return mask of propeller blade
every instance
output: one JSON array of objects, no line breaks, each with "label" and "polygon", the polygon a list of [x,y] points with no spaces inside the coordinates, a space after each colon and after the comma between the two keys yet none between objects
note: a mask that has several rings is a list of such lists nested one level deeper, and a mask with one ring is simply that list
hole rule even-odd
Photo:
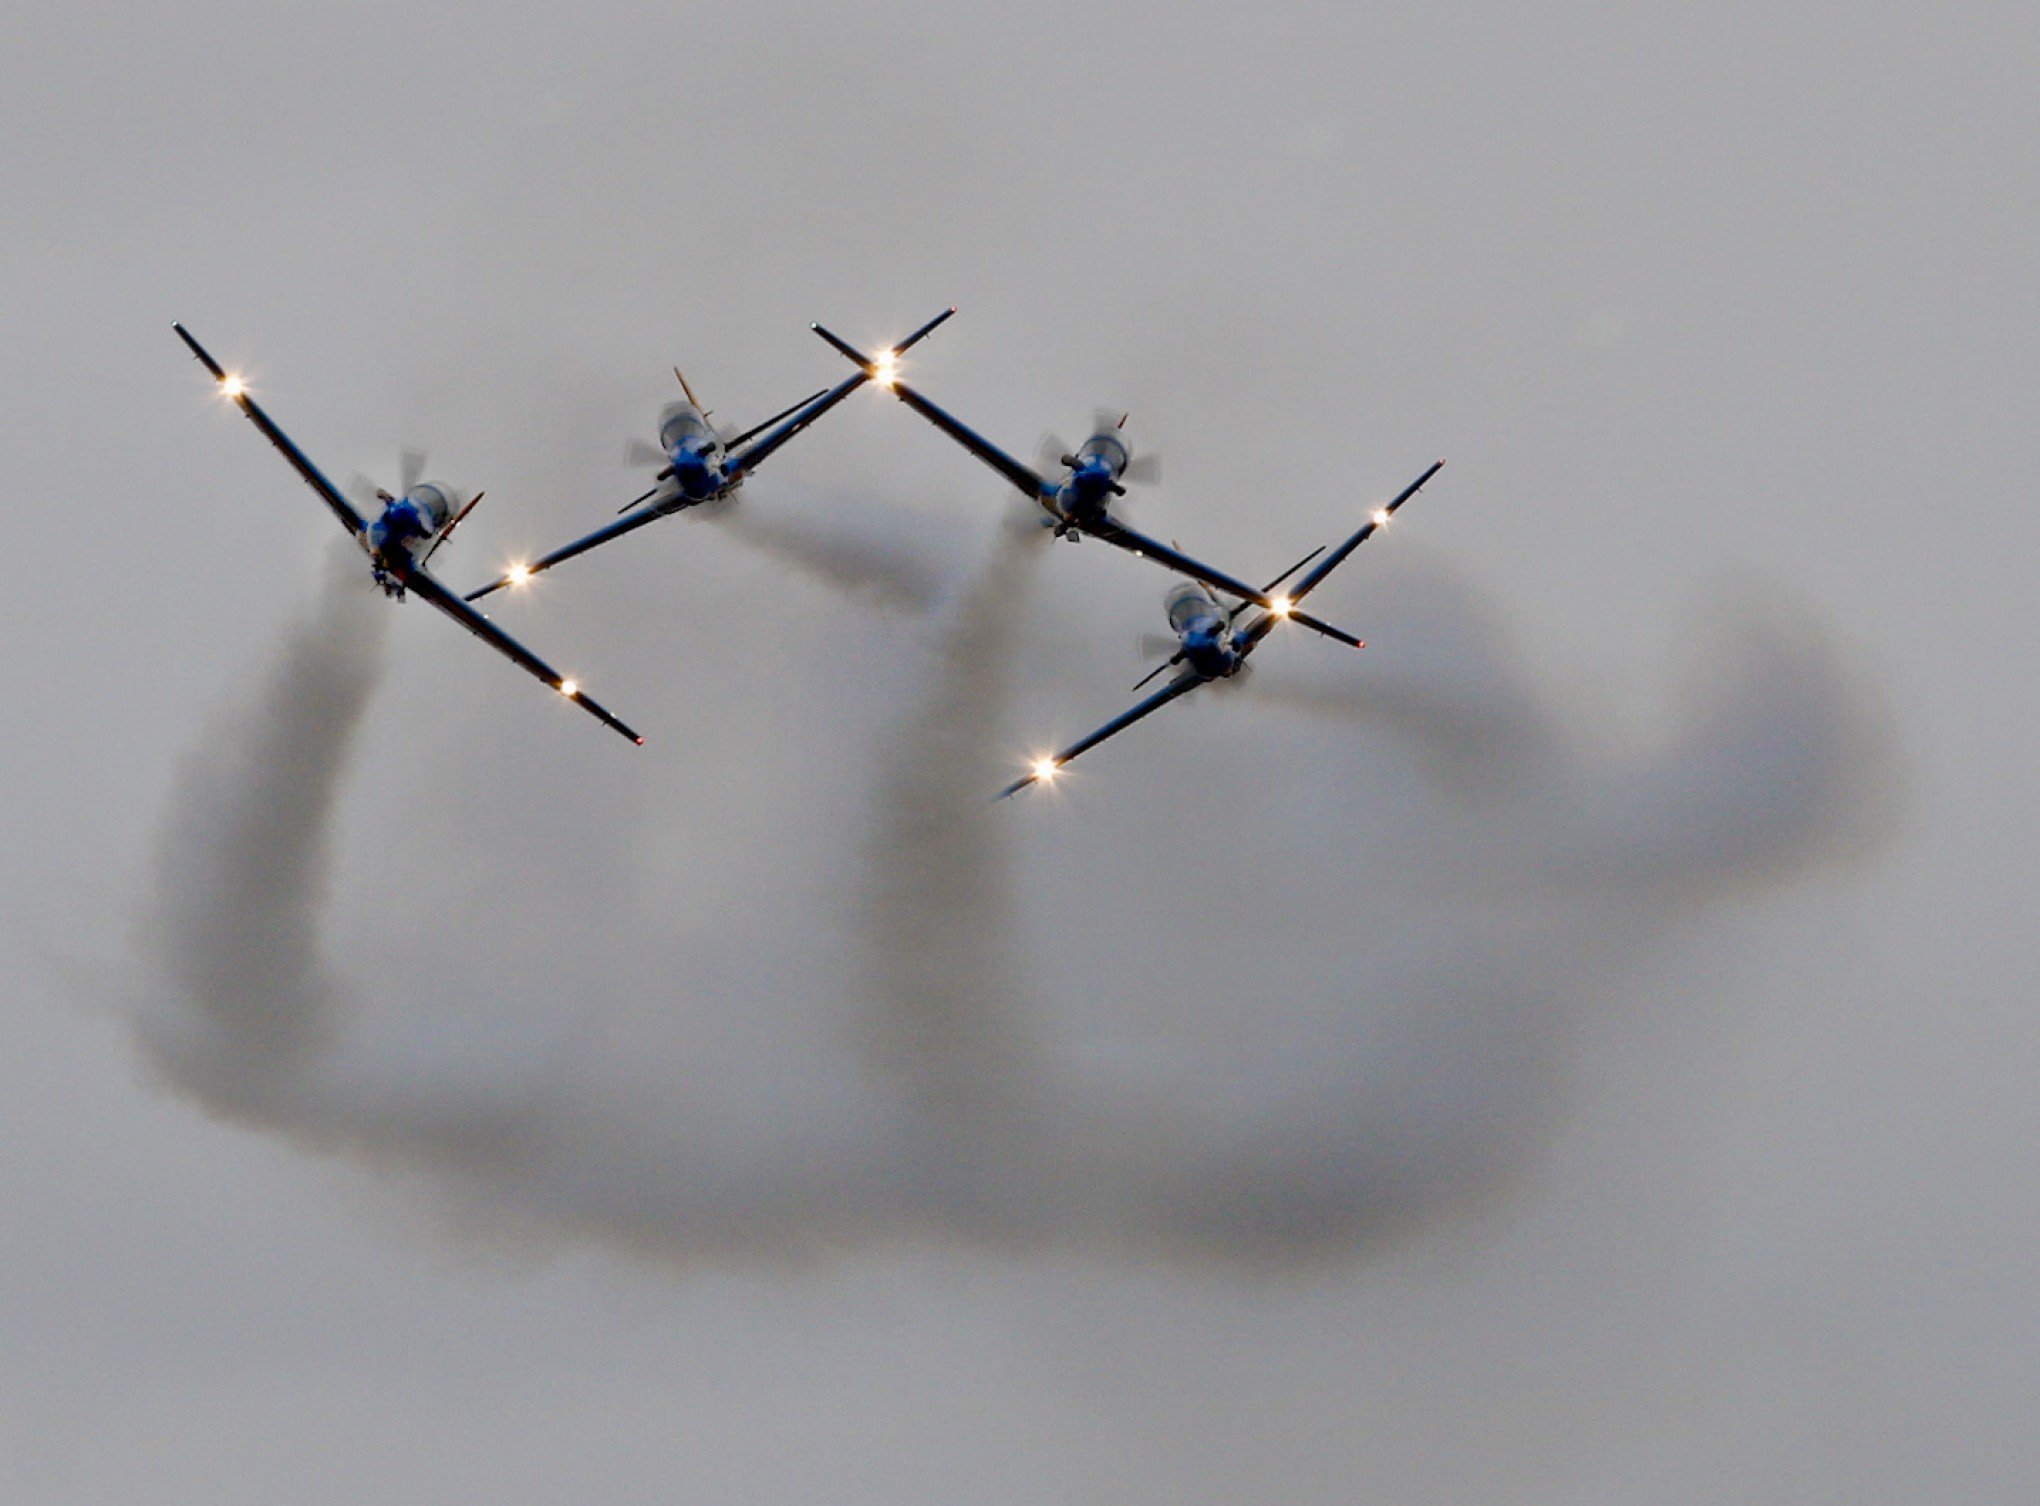
[{"label": "propeller blade", "polygon": [[373,519],[386,506],[377,483],[363,473],[356,471],[348,476],[342,488],[343,492],[367,518]]},{"label": "propeller blade", "polygon": [[1177,652],[1181,647],[1181,640],[1174,636],[1151,632],[1142,632],[1137,639],[1138,655],[1143,660],[1150,660]]},{"label": "propeller blade", "polygon": [[1113,434],[1122,428],[1130,415],[1123,410],[1101,406],[1094,408],[1092,431],[1093,435]]},{"label": "propeller blade", "polygon": [[1045,476],[1052,476],[1065,468],[1063,457],[1073,454],[1073,447],[1058,435],[1052,432],[1045,432],[1038,444],[1036,454],[1036,470]]},{"label": "propeller blade", "polygon": [[422,481],[427,461],[426,451],[408,446],[400,452],[399,477],[400,482],[398,496],[406,496]]},{"label": "propeller blade", "polygon": [[633,437],[626,442],[625,455],[626,464],[634,467],[661,466],[667,463],[667,454],[657,446],[638,437]]},{"label": "propeller blade", "polygon": [[1160,480],[1160,456],[1153,454],[1142,454],[1131,459],[1122,473],[1123,479],[1140,484],[1154,484]]}]

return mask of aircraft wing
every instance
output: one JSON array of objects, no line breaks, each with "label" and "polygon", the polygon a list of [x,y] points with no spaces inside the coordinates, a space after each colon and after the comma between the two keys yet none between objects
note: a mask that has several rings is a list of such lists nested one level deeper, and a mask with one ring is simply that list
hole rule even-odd
[{"label": "aircraft wing", "polygon": [[[1205,683],[1207,678],[1191,670],[1186,670],[1160,690],[1118,717],[1044,761],[1049,765],[1049,775],[1089,749],[1113,736],[1163,706]],[[1044,774],[1037,770],[1000,791],[998,798],[1003,799],[1042,779]]]},{"label": "aircraft wing", "polygon": [[286,458],[351,533],[359,535],[366,529],[366,522],[333,484],[247,393],[237,377],[231,377],[179,322],[172,327],[196,357],[250,420]]},{"label": "aircraft wing", "polygon": [[1034,500],[1042,499],[1050,490],[1044,478],[897,378],[894,360],[934,331],[957,311],[952,306],[888,350],[883,366],[818,323],[810,326],[814,333],[856,365],[866,379],[877,382]]},{"label": "aircraft wing", "polygon": [[464,601],[473,602],[511,583],[515,579],[526,579],[548,570],[557,564],[630,532],[669,513],[655,508],[644,508],[618,519],[516,571],[511,572],[466,595]]},{"label": "aircraft wing", "polygon": [[[1079,525],[1086,534],[1135,554],[1152,558],[1167,568],[1272,611],[1276,603],[1267,593],[1144,535],[1107,516],[1092,524]],[[1308,614],[1291,609],[1287,615],[1289,620],[1356,648],[1364,646],[1359,639]]]},{"label": "aircraft wing", "polygon": [[405,588],[418,595],[526,671],[577,704],[606,725],[641,746],[645,739],[558,673],[476,609],[472,607],[423,570],[411,572],[405,579]]},{"label": "aircraft wing", "polygon": [[865,383],[869,377],[862,371],[857,375],[816,396],[779,417],[784,420],[771,429],[753,442],[737,450],[732,457],[732,470],[748,474],[774,452]]},{"label": "aircraft wing", "polygon": [[1039,472],[1017,460],[903,382],[896,380],[890,385],[894,395],[1027,495],[1030,500],[1039,500],[1051,490]]},{"label": "aircraft wing", "polygon": [[1334,549],[1298,583],[1292,594],[1293,599],[1299,600],[1318,585],[1360,545],[1369,538],[1445,464],[1442,459],[1435,462],[1391,501],[1373,515],[1363,527]]}]

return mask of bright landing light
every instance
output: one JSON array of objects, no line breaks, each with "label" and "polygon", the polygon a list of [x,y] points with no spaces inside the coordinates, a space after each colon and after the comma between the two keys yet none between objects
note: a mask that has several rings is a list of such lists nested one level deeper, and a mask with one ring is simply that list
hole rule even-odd
[{"label": "bright landing light", "polygon": [[881,353],[874,363],[875,368],[874,379],[882,386],[890,388],[894,385],[897,375],[897,354],[890,349]]},{"label": "bright landing light", "polygon": [[1274,615],[1280,618],[1288,618],[1293,605],[1287,596],[1279,596],[1272,599],[1271,608]]},{"label": "bright landing light", "polygon": [[242,377],[237,374],[229,374],[221,379],[221,391],[230,398],[237,398],[245,393],[247,387]]},{"label": "bright landing light", "polygon": [[1054,759],[1045,757],[1036,760],[1033,766],[1032,772],[1035,779],[1042,782],[1052,781],[1056,776],[1059,766]]},{"label": "bright landing light", "polygon": [[561,694],[571,699],[577,696],[579,689],[578,682],[570,677],[560,681],[558,688]]},{"label": "bright landing light", "polygon": [[533,575],[528,566],[520,562],[512,565],[506,573],[506,578],[509,584],[514,587],[521,587],[527,584]]},{"label": "bright landing light", "polygon": [[1372,517],[1372,521],[1377,527],[1386,525],[1390,518],[1390,514],[1386,508],[1376,509]]}]

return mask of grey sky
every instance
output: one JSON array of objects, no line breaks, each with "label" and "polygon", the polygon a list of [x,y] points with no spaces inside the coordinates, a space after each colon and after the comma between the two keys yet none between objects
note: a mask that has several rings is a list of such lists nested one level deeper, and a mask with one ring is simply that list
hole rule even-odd
[{"label": "grey sky", "polygon": [[[1735,6],[1679,18],[1325,7],[731,8],[682,16],[402,7],[139,9],[110,18],[37,4],[6,21],[0,331],[18,505],[2,622],[25,686],[5,730],[9,1034],[0,1065],[0,1500],[992,1500],[1920,1500],[2030,1495],[2035,1394],[2032,672],[2035,32],[2014,7],[1872,8],[1827,21]],[[677,519],[572,567],[501,618],[650,734],[634,754],[420,608],[386,613],[387,652],[336,807],[328,933],[346,1046],[401,1121],[496,1111],[543,1087],[571,1123],[537,1173],[500,1179],[423,1154],[323,1158],[160,1091],[111,999],[150,989],[137,915],[204,872],[162,835],[194,778],[236,793],[243,749],[204,741],[259,690],[318,593],[332,524],[244,423],[219,409],[167,327],[185,318],[331,470],[391,473],[404,443],[491,498],[441,561],[460,585],[631,496],[623,441],[649,429],[677,359],[722,417],[749,422],[840,373],[805,321],[875,341],[962,305],[912,365],[920,384],[1019,453],[1114,401],[1167,466],[1136,520],[1248,573],[1272,573],[1442,453],[1447,470],[1324,594],[1369,654],[1278,640],[1249,691],[1175,709],[1086,762],[1058,799],[1004,812],[1010,1022],[1081,1083],[1141,1089],[1220,1127],[1336,1128],[1329,1161],[1424,1189],[1382,1233],[1306,1259],[1207,1263],[1095,1206],[1013,1198],[976,1226],[949,1200],[843,1201],[842,1219],[716,1251],[692,1169],[788,1165],[900,1110],[870,1054],[869,897],[906,729],[942,706],[942,645],[996,534],[999,487],[914,418],[867,392],[772,462],[741,504],[804,539],[903,551],[944,598],[928,615],[840,593],[715,525]],[[1085,545],[996,590],[1021,660],[992,756],[1080,732],[1125,705],[1136,633],[1159,626],[1160,573]],[[1522,760],[1469,771],[1438,738],[1466,708],[1536,730]],[[1100,1132],[1131,1189],[1156,1187],[1133,1117]],[[869,1160],[883,1198],[948,1186]]]}]

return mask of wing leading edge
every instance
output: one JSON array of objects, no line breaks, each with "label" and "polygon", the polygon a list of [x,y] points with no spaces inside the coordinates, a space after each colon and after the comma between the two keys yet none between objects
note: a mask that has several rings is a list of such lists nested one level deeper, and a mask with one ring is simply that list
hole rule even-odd
[{"label": "wing leading edge", "polygon": [[1034,771],[1000,791],[997,798],[1004,799],[1033,784],[1051,778],[1067,763],[1163,706],[1207,682],[1205,677],[1192,670],[1186,670],[1160,690],[1111,721],[1041,762]]},{"label": "wing leading edge", "polygon": [[414,571],[405,580],[406,589],[420,596],[498,652],[635,744],[644,745],[643,737],[527,649],[497,625],[424,571]]},{"label": "wing leading edge", "polygon": [[646,507],[612,522],[518,570],[506,573],[488,584],[466,595],[464,601],[473,602],[515,581],[536,576],[564,561],[637,529],[669,514],[657,508]]},{"label": "wing leading edge", "polygon": [[[1375,512],[1363,526],[1333,550],[1297,584],[1292,599],[1299,600],[1319,585],[1363,543],[1373,536],[1386,521],[1439,471],[1445,462],[1442,458],[1431,465],[1393,499]],[[1283,618],[1271,613],[1253,620],[1245,630],[1248,651],[1270,632]],[[1322,551],[1322,547],[1293,568],[1291,573]],[[1293,610],[1289,615],[1293,621],[1298,615]]]},{"label": "wing leading edge", "polygon": [[777,450],[808,427],[865,383],[868,377],[860,373],[767,422],[762,428],[770,430],[746,445],[760,430],[754,429],[734,440],[731,467],[731,475],[747,475]]},{"label": "wing leading edge", "polygon": [[218,383],[221,391],[231,398],[249,419],[279,451],[350,532],[358,536],[366,530],[366,522],[334,485],[248,394],[239,378],[226,372],[181,323],[173,323],[173,329]]},{"label": "wing leading edge", "polygon": [[815,334],[859,367],[864,378],[890,390],[895,397],[947,435],[1035,502],[1052,493],[1046,479],[892,374],[891,362],[925,337],[955,313],[953,306],[887,351],[888,360],[883,366],[821,325],[810,325]]}]

